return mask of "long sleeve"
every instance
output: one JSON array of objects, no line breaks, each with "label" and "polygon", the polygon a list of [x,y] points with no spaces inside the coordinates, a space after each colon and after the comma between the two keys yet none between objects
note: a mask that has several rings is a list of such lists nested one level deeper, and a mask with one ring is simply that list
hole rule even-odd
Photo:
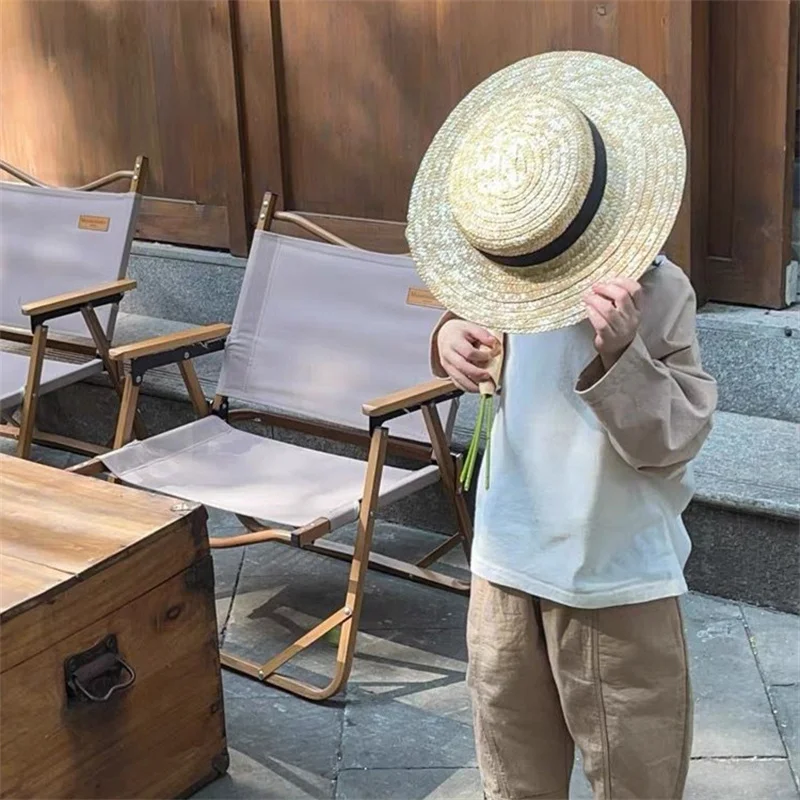
[{"label": "long sleeve", "polygon": [[444,378],[448,376],[442,365],[440,360],[437,340],[438,334],[444,324],[450,320],[459,318],[454,314],[448,311],[442,315],[431,335],[430,344],[430,359],[431,371],[435,377]]},{"label": "long sleeve", "polygon": [[642,279],[642,323],[635,339],[609,371],[605,371],[598,357],[579,376],[576,392],[589,406],[604,427],[614,448],[625,461],[637,470],[660,473],[668,473],[688,463],[699,451],[710,431],[717,400],[717,382],[702,369],[695,327],[696,300],[691,285],[680,269],[665,260]]}]

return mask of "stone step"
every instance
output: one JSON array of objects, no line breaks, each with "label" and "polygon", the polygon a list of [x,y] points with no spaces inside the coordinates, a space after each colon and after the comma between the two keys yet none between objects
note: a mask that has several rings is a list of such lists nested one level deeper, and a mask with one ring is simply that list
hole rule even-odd
[{"label": "stone step", "polygon": [[729,306],[711,303],[703,307],[698,314],[697,325],[704,366],[717,379],[719,386],[719,408],[725,411],[800,423],[800,304],[781,311]]},{"label": "stone step", "polygon": [[691,586],[699,591],[800,613],[800,423],[724,412],[716,414],[715,428],[695,463],[697,489],[695,499],[684,516],[693,541],[693,553],[687,566],[687,576]]},{"label": "stone step", "polygon": [[[737,413],[800,422],[800,305],[779,312],[708,304],[698,313],[698,331],[704,362],[720,383],[720,410]],[[196,324],[231,321],[242,282],[246,260],[225,254],[172,246],[136,242],[130,264],[130,275],[138,280],[138,290],[125,297],[124,310],[134,314]]]},{"label": "stone step", "polygon": [[[685,517],[695,545],[687,570],[692,587],[699,591],[800,613],[800,597],[797,580],[800,569],[800,423],[770,419],[719,411],[714,430],[696,464],[697,494]],[[43,429],[101,442],[111,434],[117,409],[116,398],[102,377],[43,398],[41,418]],[[151,434],[191,421],[192,413],[177,367],[164,367],[149,372],[143,385],[142,412]],[[383,516],[389,521],[433,531],[452,531],[454,522],[436,487],[421,494],[390,507]],[[187,322],[177,322],[126,313],[120,314],[116,340],[119,344],[190,327]],[[475,399],[467,396],[462,403],[454,432],[454,447],[464,449],[471,435],[475,412]],[[221,364],[221,354],[211,354],[195,361],[206,396],[213,397]],[[265,435],[321,449],[331,446],[322,439],[269,428]],[[336,445],[337,451],[361,456],[361,451]],[[92,408],[92,417],[82,412],[84,408]]]}]

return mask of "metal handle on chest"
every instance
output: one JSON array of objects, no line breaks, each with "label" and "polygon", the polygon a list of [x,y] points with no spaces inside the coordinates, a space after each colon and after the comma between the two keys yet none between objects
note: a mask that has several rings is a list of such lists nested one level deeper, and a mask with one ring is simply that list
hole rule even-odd
[{"label": "metal handle on chest", "polygon": [[64,666],[68,699],[83,702],[106,702],[115,692],[128,688],[134,683],[136,676],[132,667],[119,655],[116,636],[112,634],[91,648],[81,653],[75,654],[66,659]]}]

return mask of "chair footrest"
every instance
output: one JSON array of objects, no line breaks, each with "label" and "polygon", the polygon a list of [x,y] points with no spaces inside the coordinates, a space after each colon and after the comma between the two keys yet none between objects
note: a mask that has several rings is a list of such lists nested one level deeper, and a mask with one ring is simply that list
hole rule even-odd
[{"label": "chair footrest", "polygon": [[[369,560],[369,566],[373,569],[424,584],[461,594],[469,594],[470,583],[429,569],[422,568],[414,564],[375,553],[370,553]],[[319,553],[343,560],[351,560],[353,555],[353,547],[335,542],[321,541],[302,548],[306,550]]]}]

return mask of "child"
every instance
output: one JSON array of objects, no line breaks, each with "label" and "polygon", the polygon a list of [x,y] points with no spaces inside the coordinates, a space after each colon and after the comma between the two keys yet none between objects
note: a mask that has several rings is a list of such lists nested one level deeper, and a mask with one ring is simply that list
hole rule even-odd
[{"label": "child", "polygon": [[658,253],[674,223],[685,183],[685,149],[678,117],[661,91],[637,70],[606,57],[588,53],[548,53],[508,66],[476,88],[452,113],[425,155],[412,191],[407,235],[420,275],[448,311],[432,337],[433,371],[472,392],[490,378],[490,360],[505,346],[499,405],[491,436],[491,474],[479,476],[471,565],[473,577],[468,626],[469,668],[478,755],[486,796],[491,800],[566,799],[576,744],[597,800],[681,798],[691,751],[692,711],[685,641],[677,597],[686,591],[683,569],[691,546],[680,516],[692,496],[690,463],[710,430],[717,385],[701,368],[695,332],[695,297],[685,273]]},{"label": "child", "polygon": [[[508,338],[502,406],[493,431],[493,465],[489,492],[479,479],[472,567],[474,575],[469,617],[469,680],[473,697],[477,748],[487,796],[492,799],[567,798],[575,742],[582,752],[584,768],[598,798],[681,798],[691,749],[692,717],[687,658],[677,595],[687,590],[682,573],[690,543],[679,517],[692,492],[685,465],[697,453],[710,428],[716,397],[715,383],[701,368],[695,336],[694,296],[689,282],[677,267],[661,257],[639,283],[620,279],[597,285],[585,299],[590,321],[562,331]],[[482,327],[448,317],[436,335],[434,371],[472,392],[485,379],[488,356],[478,345],[497,346],[497,340]],[[598,356],[586,365],[593,347]]]}]

